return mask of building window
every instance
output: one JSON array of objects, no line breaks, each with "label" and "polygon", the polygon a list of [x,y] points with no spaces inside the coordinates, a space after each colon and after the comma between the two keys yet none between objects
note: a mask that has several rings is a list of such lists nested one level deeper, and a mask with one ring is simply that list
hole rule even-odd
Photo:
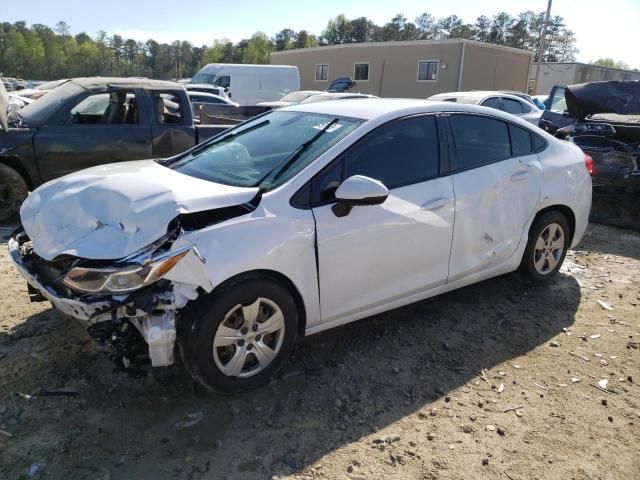
[{"label": "building window", "polygon": [[369,81],[369,63],[354,63],[354,81]]},{"label": "building window", "polygon": [[439,60],[425,60],[418,62],[418,81],[437,81],[438,74]]},{"label": "building window", "polygon": [[326,64],[316,64],[315,67],[315,80],[318,81],[327,81],[328,79],[328,72],[329,66]]}]

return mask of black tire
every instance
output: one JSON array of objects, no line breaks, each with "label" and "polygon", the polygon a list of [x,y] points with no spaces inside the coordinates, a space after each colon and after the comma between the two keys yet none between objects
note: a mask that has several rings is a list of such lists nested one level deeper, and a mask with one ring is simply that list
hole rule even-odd
[{"label": "black tire", "polygon": [[[571,241],[571,233],[569,225],[565,215],[558,211],[548,211],[538,216],[534,221],[530,229],[528,240],[519,269],[522,274],[529,280],[536,283],[543,283],[548,281],[554,277],[561,268]],[[563,248],[561,253],[554,268],[550,269],[546,272],[539,272],[535,263],[537,258],[541,258],[536,253],[536,243],[546,228],[552,224],[556,224],[562,229],[562,233],[564,237]]]},{"label": "black tire", "polygon": [[[191,302],[183,309],[178,325],[178,344],[185,368],[197,382],[215,393],[230,395],[258,387],[268,382],[279,369],[284,365],[294,346],[297,335],[299,317],[296,303],[288,289],[279,283],[270,279],[253,277],[235,281]],[[237,305],[248,306],[254,303],[258,298],[265,298],[277,305],[284,317],[284,331],[279,350],[274,358],[262,371],[246,378],[225,375],[218,366],[214,357],[213,341],[217,330],[226,317]],[[253,353],[248,362],[258,359]],[[235,344],[227,348],[239,349]],[[250,348],[248,340],[245,347]]]},{"label": "black tire", "polygon": [[4,164],[0,164],[0,225],[8,225],[14,222],[18,219],[20,206],[28,194],[28,187],[26,182],[22,175],[14,169]]}]

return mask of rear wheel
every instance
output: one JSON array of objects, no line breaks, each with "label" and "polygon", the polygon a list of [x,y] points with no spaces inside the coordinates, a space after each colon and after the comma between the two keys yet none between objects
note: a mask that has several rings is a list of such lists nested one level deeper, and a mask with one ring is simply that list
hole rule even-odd
[{"label": "rear wheel", "polygon": [[4,164],[0,164],[0,225],[6,225],[12,223],[18,219],[19,210],[21,205],[28,193],[28,187],[22,175],[12,168]]},{"label": "rear wheel", "polygon": [[570,244],[570,230],[566,217],[558,211],[550,211],[543,214],[536,219],[531,227],[528,241],[520,267],[521,272],[530,280],[540,283],[547,281],[556,275],[561,267]]},{"label": "rear wheel", "polygon": [[298,316],[296,304],[288,290],[278,283],[267,279],[251,279],[237,283],[199,299],[186,307],[182,312],[179,333],[179,344],[185,367],[198,382],[216,393],[233,394],[265,384],[284,364],[294,345],[297,336]]}]

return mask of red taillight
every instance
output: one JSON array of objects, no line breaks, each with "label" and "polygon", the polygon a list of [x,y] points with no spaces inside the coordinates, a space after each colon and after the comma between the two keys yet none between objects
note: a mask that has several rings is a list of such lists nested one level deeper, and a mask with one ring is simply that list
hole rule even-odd
[{"label": "red taillight", "polygon": [[593,166],[593,158],[589,155],[585,153],[584,156],[585,165],[587,170],[590,175],[593,175],[594,171]]}]

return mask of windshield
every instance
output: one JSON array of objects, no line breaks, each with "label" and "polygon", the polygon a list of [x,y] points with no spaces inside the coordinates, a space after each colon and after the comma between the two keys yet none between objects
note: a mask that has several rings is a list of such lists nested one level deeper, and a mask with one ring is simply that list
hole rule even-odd
[{"label": "windshield", "polygon": [[68,82],[52,90],[37,101],[30,104],[21,109],[19,113],[24,122],[28,126],[38,126],[47,120],[51,115],[57,111],[59,107],[66,103],[84,90],[84,88],[72,82]]},{"label": "windshield", "polygon": [[[289,112],[277,111],[262,116],[239,127],[220,137],[201,149],[197,148],[167,167],[190,176],[222,184],[241,187],[259,187],[264,190],[269,190],[283,183],[296,174],[329,148],[361,124],[363,120],[303,112]],[[315,137],[314,141],[301,151],[301,147]],[[293,163],[287,164],[293,158]]]},{"label": "windshield", "polygon": [[210,74],[202,72],[197,72],[192,78],[190,82],[191,83],[213,84],[213,82],[216,76],[215,74]]}]

